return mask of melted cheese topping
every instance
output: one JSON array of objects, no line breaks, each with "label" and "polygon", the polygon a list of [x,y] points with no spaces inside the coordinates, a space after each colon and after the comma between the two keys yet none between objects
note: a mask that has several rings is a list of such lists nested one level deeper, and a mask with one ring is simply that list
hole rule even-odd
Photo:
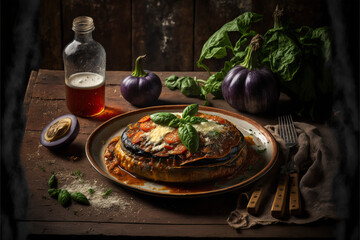
[{"label": "melted cheese topping", "polygon": [[[164,148],[165,144],[165,142],[163,142],[165,135],[175,130],[175,128],[156,124],[156,127],[150,131],[145,133],[144,135],[146,138],[146,145],[152,145],[152,151],[158,151]],[[214,121],[209,120],[208,122],[200,122],[202,123],[191,125],[198,131],[196,132],[201,133],[205,136],[210,132],[223,132],[225,128],[225,126],[218,123]],[[210,138],[207,137],[205,138],[206,142],[205,146],[206,145],[210,144]],[[181,115],[181,113],[172,113],[176,115]]]},{"label": "melted cheese topping", "polygon": [[202,122],[198,124],[194,124],[193,126],[197,131],[198,132],[203,134],[204,135],[205,135],[211,131],[222,132],[224,129],[225,128],[224,125],[222,125],[214,121],[209,121],[207,122]]},{"label": "melted cheese topping", "polygon": [[144,134],[144,135],[147,139],[151,143],[156,145],[157,143],[161,142],[164,137],[167,133],[171,132],[176,129],[175,128],[164,126],[163,126],[156,124],[156,127],[150,131]]}]

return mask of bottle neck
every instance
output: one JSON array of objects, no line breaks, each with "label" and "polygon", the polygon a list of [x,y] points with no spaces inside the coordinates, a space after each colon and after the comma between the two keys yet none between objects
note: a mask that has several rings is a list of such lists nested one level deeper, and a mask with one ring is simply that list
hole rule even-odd
[{"label": "bottle neck", "polygon": [[92,32],[95,28],[94,23],[92,18],[87,16],[82,16],[78,17],[73,20],[73,24],[72,29],[75,33],[74,39],[77,41],[82,42],[87,42],[92,40]]},{"label": "bottle neck", "polygon": [[92,31],[86,33],[82,32],[80,33],[75,31],[74,38],[74,40],[81,42],[88,42],[93,40],[92,35]]}]

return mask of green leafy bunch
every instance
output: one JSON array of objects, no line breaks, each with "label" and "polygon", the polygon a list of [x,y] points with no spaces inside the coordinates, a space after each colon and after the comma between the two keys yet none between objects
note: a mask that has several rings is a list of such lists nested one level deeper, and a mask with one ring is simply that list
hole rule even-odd
[{"label": "green leafy bunch", "polygon": [[173,114],[168,112],[163,112],[155,113],[150,115],[151,120],[157,124],[171,127],[178,128],[178,132],[180,139],[183,144],[191,153],[195,153],[198,149],[199,145],[199,135],[195,128],[191,125],[198,124],[202,122],[207,122],[207,120],[201,117],[195,116],[199,109],[198,104],[193,104],[188,106],[184,109],[180,118]]},{"label": "green leafy bunch", "polygon": [[[293,99],[297,106],[297,113],[300,115],[305,115],[315,120],[320,116],[325,114],[329,107],[333,89],[333,81],[331,71],[332,56],[331,49],[331,30],[327,27],[312,28],[305,26],[295,29],[283,19],[283,11],[277,7],[274,12],[274,24],[273,28],[267,30],[264,36],[264,40],[258,56],[260,62],[260,66],[269,68],[276,76],[279,80],[282,91]],[[179,88],[183,94],[191,92],[193,97],[197,97],[207,100],[207,94],[211,94],[216,98],[222,98],[222,82],[227,73],[235,66],[243,63],[249,48],[249,42],[257,33],[251,29],[252,25],[257,22],[262,21],[262,15],[251,12],[245,12],[233,20],[225,24],[211,36],[204,44],[199,58],[197,62],[197,66],[204,69],[210,74],[206,81],[190,80],[185,77],[176,78],[176,84],[170,85],[174,82],[175,76],[165,80],[165,85],[172,90]],[[232,56],[231,59],[225,62],[223,67],[220,71],[212,73],[209,68],[203,61],[207,59],[221,59],[227,56],[229,52]],[[236,32],[240,33],[240,37],[234,44],[230,41],[229,32]],[[192,81],[192,84],[184,84],[188,87],[182,87],[182,81]],[[204,104],[209,104],[208,100]]]}]

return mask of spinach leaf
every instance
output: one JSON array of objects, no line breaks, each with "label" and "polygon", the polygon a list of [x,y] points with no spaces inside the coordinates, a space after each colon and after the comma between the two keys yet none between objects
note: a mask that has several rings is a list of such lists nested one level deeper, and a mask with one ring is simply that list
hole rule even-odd
[{"label": "spinach leaf", "polygon": [[153,122],[157,124],[162,125],[168,126],[171,121],[178,118],[174,115],[174,114],[166,112],[162,112],[158,113],[152,114],[151,113],[150,118]]},{"label": "spinach leaf", "polygon": [[200,87],[195,79],[190,77],[181,77],[177,80],[180,82],[181,82],[180,90],[185,96],[190,97],[198,97],[201,95],[201,91]]},{"label": "spinach leaf", "polygon": [[[199,58],[196,65],[200,68],[204,68],[210,75],[210,69],[202,62],[206,59],[214,58],[219,59],[224,58],[227,54],[227,49],[230,49],[234,54],[234,48],[228,36],[228,32],[239,32],[243,35],[248,35],[251,24],[262,20],[262,15],[255,13],[249,12],[245,12],[233,20],[225,24],[210,37],[205,43],[203,47]],[[244,41],[239,41],[237,48],[239,48],[239,45]]]},{"label": "spinach leaf", "polygon": [[198,112],[199,108],[198,104],[190,104],[192,105],[188,105],[183,111],[182,114],[182,118],[186,118],[188,116],[193,116]]},{"label": "spinach leaf", "polygon": [[[280,68],[278,65],[272,64],[267,60],[271,59],[272,55],[268,53],[268,57],[264,59],[264,62],[268,61],[271,70],[278,74],[282,88],[282,91],[292,98],[296,104],[295,109],[298,115],[305,117],[309,117],[313,120],[322,122],[322,118],[328,116],[331,110],[331,97],[333,89],[333,84],[331,66],[331,41],[329,28],[323,27],[315,29],[305,26],[293,31],[290,29],[272,29],[267,32],[282,31],[282,35],[292,39],[292,42],[277,46],[277,49],[281,50],[281,47],[288,48],[292,45],[296,44],[300,52],[296,53],[289,51],[284,51],[284,57],[278,58],[273,58],[273,61],[281,61],[284,63]],[[293,56],[294,62],[290,64],[284,59],[288,59]],[[295,65],[297,65],[296,71],[293,71]],[[288,73],[293,72],[290,74],[283,74]]]},{"label": "spinach leaf", "polygon": [[179,136],[181,141],[184,145],[191,153],[195,153],[198,149],[199,145],[199,135],[196,130],[191,124],[187,123],[186,123],[179,127],[178,132]]},{"label": "spinach leaf", "polygon": [[171,90],[180,89],[183,95],[187,96],[188,97],[197,97],[203,99],[204,97],[202,94],[201,85],[200,87],[199,82],[204,83],[205,81],[200,79],[192,78],[188,76],[179,77],[174,75],[172,75],[165,79],[165,86],[169,88]]},{"label": "spinach leaf", "polygon": [[279,75],[283,81],[291,81],[299,69],[301,65],[302,61],[302,51],[295,38],[294,38],[282,27],[278,28],[269,29],[264,36],[263,54],[266,56],[263,60],[263,62],[269,65],[272,72]]}]

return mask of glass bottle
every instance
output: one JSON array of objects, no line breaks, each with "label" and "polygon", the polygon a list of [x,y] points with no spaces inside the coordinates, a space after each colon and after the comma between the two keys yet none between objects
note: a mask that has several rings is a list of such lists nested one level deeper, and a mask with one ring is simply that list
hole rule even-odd
[{"label": "glass bottle", "polygon": [[73,41],[66,46],[63,52],[63,56],[65,76],[66,101],[69,111],[78,116],[85,117],[90,117],[101,113],[105,108],[105,80],[106,54],[104,48],[92,38],[92,31],[95,29],[93,19],[87,16],[81,16],[74,19],[72,29],[75,32]]}]

